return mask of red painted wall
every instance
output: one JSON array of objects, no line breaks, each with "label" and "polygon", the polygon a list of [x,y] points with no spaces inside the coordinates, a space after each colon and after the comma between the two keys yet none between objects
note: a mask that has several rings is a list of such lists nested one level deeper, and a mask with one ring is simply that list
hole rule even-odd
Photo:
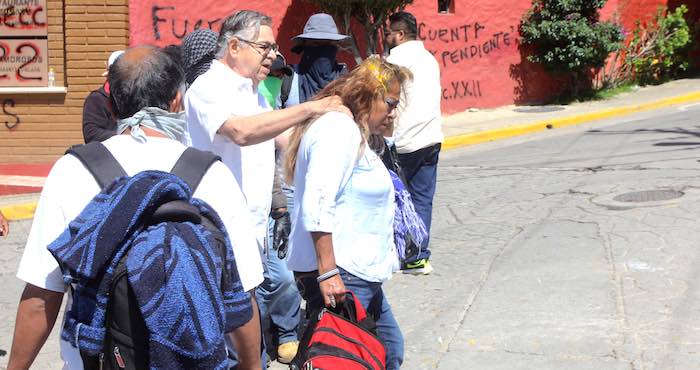
[{"label": "red painted wall", "polygon": [[[545,102],[561,92],[564,83],[548,75],[539,67],[525,60],[526,51],[519,46],[518,25],[523,14],[531,5],[531,0],[508,0],[494,1],[472,0],[455,0],[454,14],[438,14],[437,0],[417,0],[406,9],[416,15],[419,25],[419,36],[434,55],[442,68],[443,112],[448,114],[465,110],[472,107],[485,108],[507,105]],[[130,44],[134,45],[147,43],[161,45],[179,43],[179,38],[196,27],[211,27],[218,31],[222,18],[238,9],[256,9],[273,17],[281,49],[292,63],[298,58],[290,53],[290,38],[300,33],[308,16],[314,13],[314,8],[307,2],[300,0],[221,1],[217,0],[130,0]],[[636,19],[648,20],[654,15],[657,7],[666,4],[666,0],[609,0],[602,12],[604,19],[618,19],[627,30],[632,30]],[[697,14],[698,1],[685,1],[691,8],[692,14]],[[341,59],[352,64],[352,57],[346,53]],[[684,1],[672,0],[672,6]]]}]

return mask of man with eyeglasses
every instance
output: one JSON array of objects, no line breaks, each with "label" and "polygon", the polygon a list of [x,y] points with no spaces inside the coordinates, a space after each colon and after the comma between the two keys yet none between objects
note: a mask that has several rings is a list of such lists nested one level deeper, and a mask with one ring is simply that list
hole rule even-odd
[{"label": "man with eyeglasses", "polygon": [[[387,59],[391,63],[408,68],[413,73],[413,80],[406,83],[405,90],[406,99],[399,104],[395,119],[393,136],[398,154],[398,159],[416,210],[429,232],[432,218],[432,204],[436,186],[437,166],[439,154],[444,137],[441,128],[441,86],[439,65],[431,53],[425,49],[422,41],[416,40],[417,32],[417,23],[414,16],[407,12],[396,12],[389,17],[389,28],[385,30],[386,42],[391,51]],[[430,274],[433,269],[429,262],[430,254],[428,247],[429,238],[426,238],[415,255],[407,258],[402,265],[402,269],[405,273],[418,274]]]},{"label": "man with eyeglasses", "polygon": [[[273,34],[271,18],[256,11],[241,10],[228,17],[223,23],[218,40],[218,52],[208,71],[198,77],[187,91],[185,98],[185,109],[188,128],[188,144],[202,150],[207,150],[219,155],[233,173],[246,199],[254,224],[254,231],[261,255],[265,251],[268,217],[270,212],[275,161],[275,151],[274,138],[293,126],[315,115],[331,111],[349,112],[339,97],[332,97],[307,103],[287,109],[273,111],[264,98],[258,91],[258,83],[267,77],[278,48]],[[259,269],[261,266],[242,266],[238,269]],[[245,367],[246,359],[238,359],[239,367]],[[260,321],[258,317],[257,326],[250,329],[260,331]],[[270,284],[269,279],[257,283]],[[259,345],[259,343],[244,343],[247,345]],[[266,315],[265,310],[261,308],[261,315]]]}]

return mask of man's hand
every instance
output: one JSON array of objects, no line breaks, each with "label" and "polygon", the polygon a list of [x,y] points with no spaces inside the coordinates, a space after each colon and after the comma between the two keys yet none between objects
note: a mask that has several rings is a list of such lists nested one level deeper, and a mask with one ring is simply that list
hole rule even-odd
[{"label": "man's hand", "polygon": [[6,239],[9,233],[9,224],[7,220],[1,212],[0,213],[0,235],[4,236]]},{"label": "man's hand", "polygon": [[354,117],[352,113],[348,107],[344,105],[342,99],[338,96],[330,96],[318,100],[308,101],[315,115],[320,115],[329,112],[334,112],[334,111],[343,113],[354,119]]},{"label": "man's hand", "polygon": [[283,259],[286,257],[289,236],[291,229],[290,215],[286,209],[283,211],[277,210],[273,211],[271,215],[274,220],[273,231],[273,238],[272,245],[273,249],[277,251],[278,258]]}]

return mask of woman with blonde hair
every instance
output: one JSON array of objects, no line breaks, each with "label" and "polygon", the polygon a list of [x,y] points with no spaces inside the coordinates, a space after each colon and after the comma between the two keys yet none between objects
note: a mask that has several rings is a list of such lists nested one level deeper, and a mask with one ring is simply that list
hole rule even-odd
[{"label": "woman with blonde hair", "polygon": [[370,136],[380,135],[392,122],[404,82],[410,78],[410,71],[389,63],[378,57],[370,57],[351,71],[328,84],[314,99],[337,95],[354,115],[354,120],[345,114],[330,112],[314,118],[295,128],[287,151],[286,168],[288,179],[295,184],[293,222],[287,264],[295,273],[300,292],[307,302],[307,311],[312,312],[344,300],[346,290],[352,291],[376,322],[379,336],[387,350],[387,369],[399,369],[403,360],[403,337],[382,289],[382,282],[388,280],[398,267],[397,251],[394,244],[393,229],[395,209],[392,179],[382,161],[369,146]]}]

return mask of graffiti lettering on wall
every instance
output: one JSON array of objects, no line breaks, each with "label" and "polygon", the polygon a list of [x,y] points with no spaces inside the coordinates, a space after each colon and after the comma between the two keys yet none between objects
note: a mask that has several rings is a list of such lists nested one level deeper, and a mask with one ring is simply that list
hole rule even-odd
[{"label": "graffiti lettering on wall", "polygon": [[13,5],[3,9],[2,14],[0,14],[0,26],[5,26],[11,28],[21,28],[46,27],[46,23],[42,18],[44,10],[43,7],[39,6],[33,9],[28,7],[17,7]]},{"label": "graffiti lettering on wall", "polygon": [[[475,21],[445,28],[432,28],[424,23],[419,24],[418,31],[418,37],[424,41],[444,71],[449,68],[474,63],[490,63],[486,58],[517,45],[517,31],[514,25],[506,29],[492,29],[484,22]],[[442,93],[443,100],[449,100],[471,98],[471,99],[484,97],[479,79],[471,80],[463,77],[448,82],[443,86]]]},{"label": "graffiti lettering on wall", "polygon": [[21,122],[20,118],[17,114],[10,112],[8,106],[14,108],[15,106],[15,101],[11,99],[5,99],[2,103],[2,112],[5,118],[9,118],[13,121],[4,120],[5,127],[11,130],[18,126]]},{"label": "graffiti lettering on wall", "polygon": [[419,36],[422,40],[431,42],[434,44],[445,45],[449,48],[440,51],[436,50],[431,50],[443,67],[460,64],[465,61],[469,61],[485,57],[492,53],[502,50],[513,45],[517,42],[515,38],[516,30],[512,25],[508,31],[500,30],[496,32],[488,32],[486,26],[477,22],[451,28],[429,29],[423,22],[419,26]]},{"label": "graffiti lettering on wall", "polygon": [[182,39],[186,34],[192,31],[203,27],[213,29],[214,25],[222,21],[222,18],[208,19],[209,20],[201,19],[191,22],[187,19],[181,20],[176,20],[175,16],[177,15],[175,6],[163,6],[155,5],[151,7],[153,38],[160,41],[162,37],[161,32],[167,32],[178,39]]},{"label": "graffiti lettering on wall", "polygon": [[445,100],[457,99],[469,97],[473,97],[477,98],[483,96],[481,89],[480,81],[476,80],[460,80],[458,81],[451,81],[448,87],[443,87],[442,92],[442,98]]},{"label": "graffiti lettering on wall", "polygon": [[45,36],[47,33],[47,23],[46,0],[0,0],[0,35],[5,36]]}]

